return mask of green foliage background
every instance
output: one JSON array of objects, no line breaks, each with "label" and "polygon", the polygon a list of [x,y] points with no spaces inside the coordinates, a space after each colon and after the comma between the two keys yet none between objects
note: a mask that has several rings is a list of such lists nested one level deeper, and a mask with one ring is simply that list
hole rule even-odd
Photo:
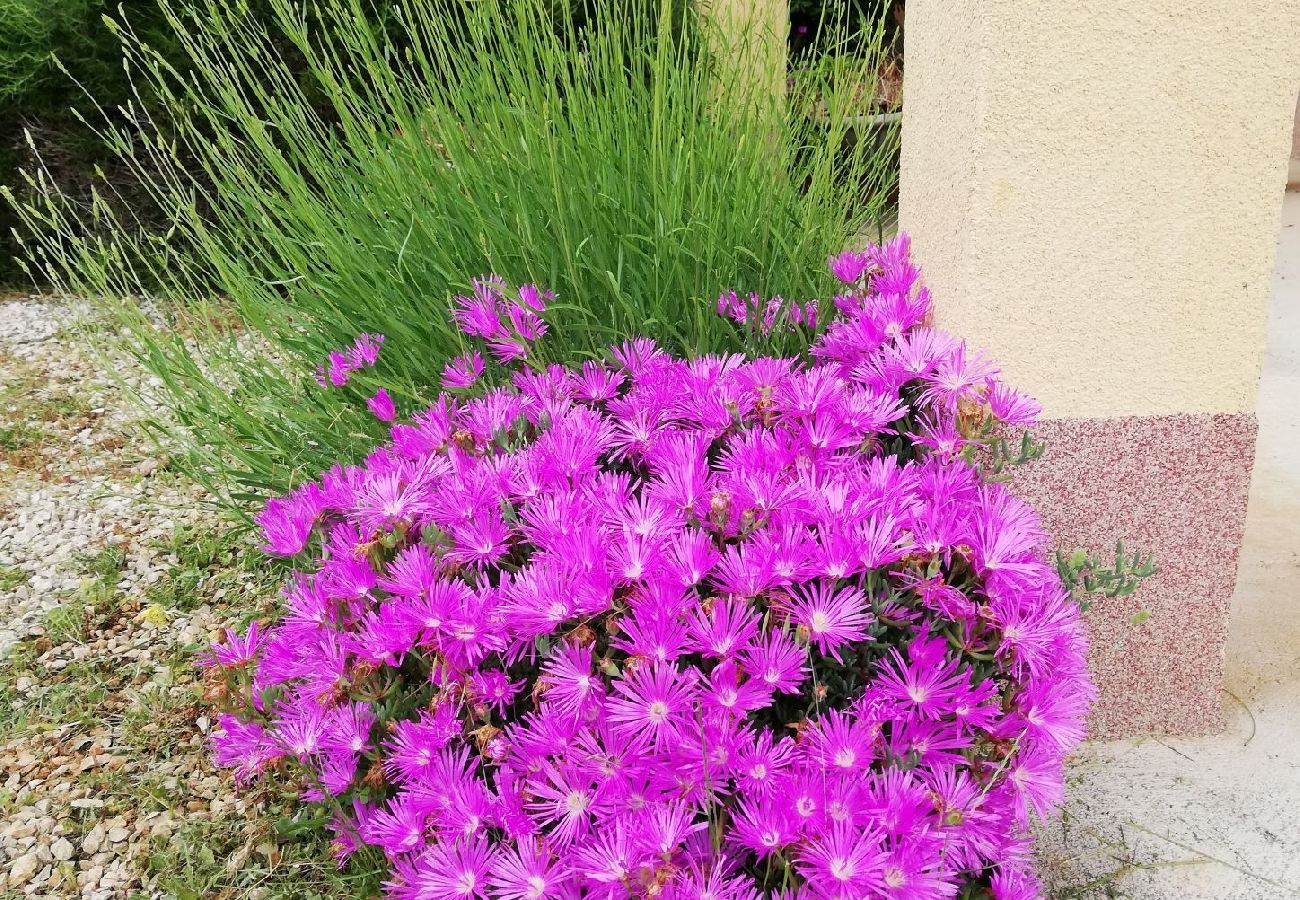
[{"label": "green foliage background", "polygon": [[[105,102],[112,103],[123,100],[128,85],[123,75],[119,43],[102,24],[102,16],[114,9],[106,0],[0,0],[0,115],[10,122],[13,116],[43,114],[71,104],[79,91],[76,81]],[[159,27],[162,19],[152,0],[124,3],[123,8],[155,45],[169,43],[167,30]],[[56,54],[70,65],[71,79],[62,75],[54,58]]]},{"label": "green foliage background", "polygon": [[[0,184],[18,184],[18,167],[34,162],[34,154],[25,137],[29,129],[52,171],[57,173],[68,194],[84,198],[88,189],[88,176],[97,162],[107,162],[107,155],[71,112],[71,107],[84,104],[87,92],[111,107],[128,99],[130,86],[123,68],[119,42],[101,19],[115,7],[106,0],[0,0]],[[129,0],[122,6],[138,24],[142,36],[165,52],[175,52],[170,34],[154,0]],[[12,258],[15,249],[10,233],[17,220],[8,206],[0,203],[0,284],[19,282],[21,274]]]},{"label": "green foliage background", "polygon": [[[111,183],[113,201],[120,212],[149,216],[154,208],[147,188],[86,125],[81,113],[96,107],[111,110],[128,103],[144,104],[164,127],[169,116],[143,82],[132,78],[125,65],[120,37],[105,19],[129,21],[134,36],[160,58],[185,68],[183,44],[158,0],[0,0],[0,185],[9,185],[23,201],[35,196],[21,176],[20,171],[45,168],[69,198],[88,207],[96,183]],[[20,223],[11,206],[0,201],[0,286],[30,286],[15,257],[20,252],[11,232]],[[227,5],[256,20],[269,21],[272,17],[270,0],[233,0]],[[290,47],[281,48],[300,74],[302,61],[294,58]],[[383,18],[372,11],[376,23]]]}]

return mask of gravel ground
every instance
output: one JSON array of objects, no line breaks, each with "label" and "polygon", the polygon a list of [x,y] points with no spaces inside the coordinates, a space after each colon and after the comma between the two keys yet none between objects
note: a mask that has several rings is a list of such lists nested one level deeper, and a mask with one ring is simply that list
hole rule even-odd
[{"label": "gravel ground", "polygon": [[208,761],[204,734],[210,723],[192,655],[227,625],[269,612],[275,586],[242,536],[201,507],[201,491],[170,471],[166,455],[140,441],[137,412],[86,346],[96,332],[63,328],[83,311],[29,298],[0,299],[0,897],[278,897],[349,896],[315,836],[287,840],[271,827],[294,799],[267,788],[241,794]]},{"label": "gravel ground", "polygon": [[6,656],[18,641],[43,635],[45,618],[63,602],[64,593],[78,590],[83,576],[78,561],[90,548],[119,547],[131,555],[121,579],[123,589],[157,582],[166,564],[144,547],[170,534],[189,517],[193,499],[172,479],[153,479],[164,461],[140,447],[132,431],[133,412],[122,403],[117,388],[59,326],[74,313],[66,308],[28,300],[11,300],[0,307],[0,496],[3,524],[0,530],[0,565],[8,570],[14,586],[0,593],[0,657]]}]

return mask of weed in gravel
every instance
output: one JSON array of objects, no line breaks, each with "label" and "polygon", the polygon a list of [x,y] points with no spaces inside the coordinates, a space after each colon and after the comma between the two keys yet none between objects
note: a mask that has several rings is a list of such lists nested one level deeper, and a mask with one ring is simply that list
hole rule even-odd
[{"label": "weed in gravel", "polygon": [[92,410],[87,400],[80,395],[61,390],[54,390],[36,397],[26,408],[27,416],[48,423],[78,423],[92,416]]},{"label": "weed in gravel", "polygon": [[86,553],[78,554],[75,560],[79,568],[83,574],[105,580],[111,579],[115,584],[126,564],[125,552],[121,547],[114,545],[108,545],[93,553]]},{"label": "weed in gravel", "polygon": [[41,446],[49,440],[49,436],[45,430],[28,422],[20,422],[7,425],[0,425],[0,450],[10,454],[14,454]]},{"label": "weed in gravel", "polygon": [[235,564],[238,551],[248,546],[243,538],[246,531],[234,528],[226,529],[207,529],[196,526],[183,526],[175,530],[170,538],[160,544],[160,548],[168,550],[176,555],[180,566],[193,569],[206,569],[216,566],[230,566]]},{"label": "weed in gravel", "polygon": [[30,577],[28,573],[15,566],[0,566],[0,592],[11,592],[26,584]]},{"label": "weed in gravel", "polygon": [[0,734],[12,735],[18,732],[25,721],[25,706],[22,694],[18,687],[18,679],[24,676],[30,677],[30,667],[22,660],[18,659],[26,645],[20,644],[12,648],[10,658],[0,669]]},{"label": "weed in gravel", "polygon": [[91,619],[108,614],[115,610],[118,587],[126,562],[125,553],[120,547],[109,545],[98,551],[79,554],[73,559],[83,577],[78,591],[65,593],[60,604],[47,614],[45,626],[48,638],[55,644],[83,642],[87,637]]},{"label": "weed in gravel", "polygon": [[23,700],[23,719],[15,733],[39,732],[71,726],[90,727],[100,723],[108,710],[105,702],[111,691],[121,682],[121,669],[111,661],[92,658],[75,661],[58,671],[42,673],[40,682],[29,690]]},{"label": "weed in gravel", "polygon": [[7,382],[0,390],[0,406],[7,411],[15,411],[20,401],[29,394],[37,390],[43,381],[36,367],[24,360],[9,353],[0,351],[0,365],[9,374]]},{"label": "weed in gravel", "polygon": [[[47,760],[54,754],[72,755],[74,769],[61,779],[74,787],[70,793],[103,801],[96,810],[73,810],[63,833],[78,848],[85,834],[111,817],[126,817],[128,822],[159,815],[176,828],[157,831],[132,848],[132,871],[148,879],[148,890],[132,895],[223,900],[254,896],[267,900],[351,900],[378,895],[381,867],[377,859],[355,864],[345,874],[338,871],[319,829],[310,832],[290,815],[297,803],[293,794],[261,787],[234,793],[228,784],[217,787],[202,741],[196,739],[194,723],[201,714],[196,686],[181,683],[192,675],[190,654],[178,649],[156,651],[150,658],[94,657],[71,661],[61,669],[50,665],[49,637],[17,645],[9,658],[0,663],[0,733],[33,747],[57,734],[59,749],[36,754]],[[85,742],[107,730],[114,739],[110,750],[99,755],[87,750]],[[12,813],[16,797],[0,792],[0,816]],[[30,795],[16,805],[28,806],[40,797]],[[220,812],[212,793],[225,804]],[[93,754],[99,764],[84,765]]]},{"label": "weed in gravel", "polygon": [[166,841],[158,841],[148,860],[150,870],[158,875],[158,887],[179,900],[244,897],[255,891],[264,900],[327,900],[376,896],[380,891],[381,869],[377,859],[357,861],[345,872],[338,871],[328,853],[328,843],[317,828],[314,835],[285,835],[283,831],[236,820],[187,821]]},{"label": "weed in gravel", "polygon": [[75,432],[87,426],[93,418],[93,411],[85,398],[59,387],[51,388],[47,377],[29,363],[0,353],[0,361],[8,372],[14,373],[8,383],[0,391],[0,455],[14,468],[30,468],[42,460],[34,453],[41,448],[60,445],[66,434]]},{"label": "weed in gravel", "polygon": [[188,611],[194,609],[203,602],[200,590],[205,576],[203,572],[196,570],[184,569],[173,571],[146,589],[145,598],[151,606],[165,610],[177,610]]},{"label": "weed in gravel", "polygon": [[174,562],[165,576],[147,590],[145,600],[164,609],[188,611],[205,602],[222,601],[236,605],[252,614],[258,597],[271,594],[286,570],[282,565],[268,565],[261,554],[252,553],[248,529],[239,526],[219,529],[187,526],[178,529],[169,537],[155,544],[154,548],[170,554]]},{"label": "weed in gravel", "polygon": [[121,715],[119,741],[147,759],[165,760],[182,751],[195,731],[195,722],[205,711],[198,694],[190,691],[169,689],[181,676],[192,673],[192,660],[185,654],[178,653],[169,656],[156,667],[151,680],[140,688],[128,691],[129,704]]},{"label": "weed in gravel", "polygon": [[87,636],[87,613],[89,604],[79,596],[69,596],[60,604],[47,612],[44,625],[47,637],[56,644],[75,643],[82,644]]},{"label": "weed in gravel", "polygon": [[141,813],[170,811],[177,807],[177,786],[175,776],[164,776],[147,772],[131,777],[114,773],[102,773],[101,782],[107,795],[122,798],[128,798],[133,807]]},{"label": "weed in gravel", "polygon": [[[156,853],[149,857],[149,867],[160,874],[159,886],[181,900],[197,900],[201,897],[229,897],[246,896],[255,888],[262,888],[257,895],[266,900],[319,900],[377,896],[380,891],[380,871],[376,865],[365,871],[356,865],[344,873],[339,872],[328,856],[328,846],[324,839],[306,840],[299,843],[277,844],[269,840],[248,848],[244,830],[224,822],[196,822],[185,825]],[[242,864],[234,871],[232,863],[241,860]]]}]

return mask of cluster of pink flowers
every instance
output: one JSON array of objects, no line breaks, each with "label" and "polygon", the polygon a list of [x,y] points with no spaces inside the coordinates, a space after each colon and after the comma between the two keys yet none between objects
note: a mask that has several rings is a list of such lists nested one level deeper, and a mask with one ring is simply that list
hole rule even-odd
[{"label": "cluster of pink flowers", "polygon": [[300,781],[304,799],[331,803],[339,857],[371,844],[388,855],[392,898],[922,898],[1038,896],[1027,823],[1061,801],[1063,757],[1080,739],[1092,691],[1078,610],[1041,554],[1045,537],[1034,512],[979,469],[983,435],[1032,422],[1037,407],[997,382],[993,366],[926,324],[929,299],[903,239],[831,261],[847,287],[804,358],[674,357],[642,338],[576,368],[529,366],[529,346],[544,333],[542,292],[489,280],[457,303],[460,326],[510,369],[487,367],[476,353],[448,367],[458,391],[392,427],[392,438],[358,466],[338,466],[263,511],[266,551],[300,559],[277,625],[230,637],[205,660],[230,704],[214,737],[216,759],[245,779],[271,774]]},{"label": "cluster of pink flowers", "polygon": [[719,294],[717,309],[718,315],[748,327],[756,327],[760,334],[767,335],[781,324],[791,328],[802,327],[815,331],[817,322],[817,300],[811,300],[804,303],[788,302],[778,296],[763,300],[759,294],[751,293],[744,299],[733,290]]},{"label": "cluster of pink flowers", "polygon": [[[504,282],[497,275],[474,281],[472,296],[457,297],[453,315],[464,334],[482,339],[500,363],[507,364],[526,358],[533,344],[545,335],[548,327],[539,314],[545,310],[545,303],[552,295],[530,284],[520,286],[513,296]],[[463,370],[467,364],[476,376],[484,370],[481,356],[474,354],[453,362],[452,368]],[[453,381],[453,386],[466,387],[471,380],[458,383]]]},{"label": "cluster of pink flowers", "polygon": [[383,335],[363,333],[345,350],[332,352],[327,362],[317,367],[315,378],[318,384],[323,387],[341,387],[347,384],[351,375],[360,369],[371,368],[376,364],[381,347],[385,339]]}]

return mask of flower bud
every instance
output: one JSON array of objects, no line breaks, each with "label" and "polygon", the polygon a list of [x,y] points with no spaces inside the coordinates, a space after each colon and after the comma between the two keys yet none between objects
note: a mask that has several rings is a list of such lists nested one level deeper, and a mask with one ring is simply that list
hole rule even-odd
[{"label": "flower bud", "polygon": [[584,623],[577,626],[568,633],[565,638],[566,642],[574,646],[583,647],[588,646],[594,643],[598,637],[595,631]]}]

